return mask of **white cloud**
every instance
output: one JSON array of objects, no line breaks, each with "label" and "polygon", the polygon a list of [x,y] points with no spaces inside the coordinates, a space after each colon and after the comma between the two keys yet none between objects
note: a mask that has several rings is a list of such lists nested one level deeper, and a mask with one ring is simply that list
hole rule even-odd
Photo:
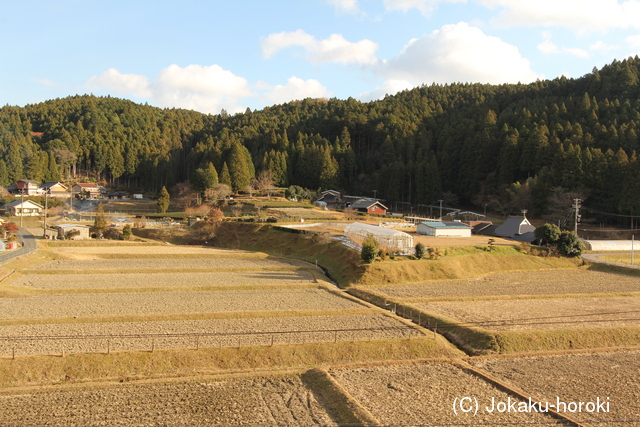
[{"label": "white cloud", "polygon": [[125,95],[148,99],[160,107],[172,107],[190,109],[206,113],[217,114],[224,108],[231,113],[242,111],[237,101],[241,98],[253,95],[246,80],[216,65],[207,66],[191,65],[184,68],[174,64],[160,71],[155,82],[151,82],[146,76],[133,74],[123,74],[113,68],[105,71],[101,75],[90,78],[87,83],[87,87],[98,90],[112,91],[119,95]]},{"label": "white cloud", "polygon": [[620,49],[620,46],[614,45],[610,45],[602,41],[597,41],[597,42],[590,45],[589,49],[594,52],[610,53],[612,51]]},{"label": "white cloud", "polygon": [[557,53],[561,52],[560,51],[560,50],[554,43],[549,40],[545,40],[544,42],[540,43],[537,47],[540,51],[546,54]]},{"label": "white cloud", "polygon": [[295,100],[299,100],[307,98],[327,98],[332,94],[321,83],[314,79],[304,80],[294,76],[289,78],[286,85],[277,85],[271,88],[270,91],[262,96],[265,99],[274,104],[280,104]]},{"label": "white cloud", "polygon": [[503,9],[494,22],[502,26],[554,26],[571,28],[579,32],[602,32],[615,28],[640,28],[640,0],[535,0],[476,0],[488,7],[502,7]]},{"label": "white cloud", "polygon": [[589,53],[581,48],[569,48],[563,47],[561,48],[551,41],[551,34],[548,32],[542,32],[545,40],[537,46],[538,50],[545,54],[557,54],[564,53],[583,58],[589,58]]},{"label": "white cloud", "polygon": [[630,46],[633,52],[628,56],[631,56],[640,55],[640,35],[633,35],[635,36],[630,36],[626,38],[625,37],[625,42],[627,42]]},{"label": "white cloud", "polygon": [[417,9],[425,15],[428,16],[432,14],[437,8],[440,3],[455,3],[466,2],[466,0],[384,0],[384,6],[386,10],[399,10],[405,12],[411,9]]},{"label": "white cloud", "polygon": [[358,0],[326,0],[329,4],[335,7],[338,11],[351,14],[358,14],[362,13],[358,5]]},{"label": "white cloud", "polygon": [[312,36],[302,30],[298,30],[294,32],[288,32],[274,33],[261,40],[262,53],[265,58],[269,58],[273,55],[281,50],[293,47],[301,47],[306,51],[307,57],[312,62],[317,64],[332,63],[339,63],[346,64],[352,63],[372,65],[378,62],[374,54],[378,48],[378,44],[366,39],[353,43],[348,41],[341,35],[337,34],[333,34],[327,39],[318,41]]},{"label": "white cloud", "polygon": [[500,84],[505,83],[530,82],[543,77],[531,70],[529,61],[522,57],[517,48],[496,37],[488,36],[479,29],[463,23],[447,25],[428,35],[410,41],[399,55],[381,65],[378,69],[378,73],[389,79],[410,81],[413,85],[433,83],[472,82]]},{"label": "white cloud", "polygon": [[357,99],[364,102],[372,101],[382,99],[387,95],[393,95],[403,90],[409,89],[415,86],[408,81],[404,80],[398,80],[390,79],[385,81],[382,85],[378,86],[372,91],[365,92],[355,97]]},{"label": "white cloud", "polygon": [[151,97],[152,93],[150,87],[150,82],[146,76],[131,74],[123,74],[114,68],[110,68],[98,76],[94,76],[89,79],[87,83],[88,87],[97,89],[104,88],[113,91],[117,94],[122,95],[130,94],[136,97],[147,98]]}]

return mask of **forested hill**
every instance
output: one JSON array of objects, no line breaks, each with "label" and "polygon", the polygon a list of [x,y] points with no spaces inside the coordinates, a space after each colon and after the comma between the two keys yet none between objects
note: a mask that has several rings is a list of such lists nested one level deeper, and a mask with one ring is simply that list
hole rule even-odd
[{"label": "forested hill", "polygon": [[0,109],[0,135],[3,150],[0,161],[0,184],[7,185],[18,179],[58,180],[62,174],[89,175],[116,185],[153,190],[189,179],[197,168],[215,167],[219,176],[226,167],[237,190],[245,187],[251,174],[270,168],[278,185],[342,189],[351,194],[373,196],[373,190],[389,203],[429,204],[444,196],[482,207],[488,205],[505,213],[526,207],[534,215],[547,211],[554,192],[581,194],[589,207],[606,212],[628,215],[640,214],[640,164],[636,156],[640,118],[640,59],[636,57],[610,64],[579,79],[561,78],[529,84],[501,85],[461,84],[423,86],[365,104],[352,99],[302,100],[236,115],[207,115],[179,109],[160,109],[110,97],[76,96],[23,107],[6,106]]}]

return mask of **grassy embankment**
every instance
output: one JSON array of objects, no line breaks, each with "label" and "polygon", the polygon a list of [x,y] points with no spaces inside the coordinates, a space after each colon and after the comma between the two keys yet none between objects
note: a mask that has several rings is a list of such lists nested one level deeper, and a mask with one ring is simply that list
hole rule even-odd
[{"label": "grassy embankment", "polygon": [[128,352],[105,354],[78,354],[51,356],[18,357],[14,360],[5,357],[0,366],[0,388],[99,381],[127,381],[158,378],[187,377],[237,371],[266,372],[276,369],[325,366],[358,362],[371,362],[389,360],[407,360],[425,357],[459,357],[463,355],[441,339],[435,340],[431,337],[424,338],[344,342],[245,347],[205,348],[186,350],[160,350],[144,352]]}]

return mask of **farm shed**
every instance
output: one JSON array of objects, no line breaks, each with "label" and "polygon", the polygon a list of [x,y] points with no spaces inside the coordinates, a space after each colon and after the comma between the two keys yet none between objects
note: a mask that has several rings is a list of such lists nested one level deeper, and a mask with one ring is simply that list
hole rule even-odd
[{"label": "farm shed", "polygon": [[355,222],[345,227],[344,234],[350,241],[360,246],[367,236],[372,235],[377,241],[381,248],[392,251],[403,252],[408,252],[413,251],[414,246],[413,241],[413,237],[407,233],[392,229],[379,227],[374,225]]},{"label": "farm shed", "polygon": [[435,237],[471,237],[471,227],[460,222],[442,222],[435,221],[431,222],[422,222],[417,225],[417,233],[420,234]]},{"label": "farm shed", "polygon": [[384,215],[387,213],[388,208],[378,201],[370,199],[362,199],[348,207],[347,209],[354,210],[365,213],[370,213]]},{"label": "farm shed", "polygon": [[[67,238],[71,240],[83,240],[91,238],[89,232],[91,227],[85,225],[77,224],[62,224],[56,226],[58,232],[58,236]],[[75,234],[71,237],[68,237],[69,233]],[[80,233],[76,234],[74,232]]]},{"label": "farm shed", "polygon": [[536,228],[523,216],[511,216],[501,225],[495,229],[495,236],[515,239],[521,241],[526,241],[530,242],[534,240],[534,236],[533,234]]}]

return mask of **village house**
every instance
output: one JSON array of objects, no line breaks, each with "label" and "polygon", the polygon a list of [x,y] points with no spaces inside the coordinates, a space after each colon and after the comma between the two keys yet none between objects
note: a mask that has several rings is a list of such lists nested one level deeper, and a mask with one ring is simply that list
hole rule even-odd
[{"label": "village house", "polygon": [[38,196],[42,194],[42,192],[39,187],[39,182],[37,181],[25,179],[21,179],[16,182],[16,184],[7,187],[7,191],[12,194],[17,195],[34,196]]},{"label": "village house", "polygon": [[359,212],[374,214],[385,215],[387,212],[388,208],[378,201],[373,199],[360,199],[360,200],[350,205],[347,209],[351,210],[355,210]]},{"label": "village house", "polygon": [[4,207],[7,213],[14,216],[38,216],[43,215],[44,207],[37,203],[33,202],[30,200],[17,200],[12,202],[5,205]]},{"label": "village house", "polygon": [[67,198],[71,197],[68,187],[59,182],[46,182],[39,186],[42,194],[47,194],[51,197],[63,198]]},{"label": "village house", "polygon": [[536,228],[523,216],[510,216],[504,223],[496,228],[494,234],[495,236],[508,238],[520,241],[531,242],[535,239],[534,232]]},{"label": "village house", "polygon": [[72,186],[72,190],[73,194],[79,197],[84,198],[97,198],[101,195],[101,191],[99,186],[93,183],[77,183]]}]

